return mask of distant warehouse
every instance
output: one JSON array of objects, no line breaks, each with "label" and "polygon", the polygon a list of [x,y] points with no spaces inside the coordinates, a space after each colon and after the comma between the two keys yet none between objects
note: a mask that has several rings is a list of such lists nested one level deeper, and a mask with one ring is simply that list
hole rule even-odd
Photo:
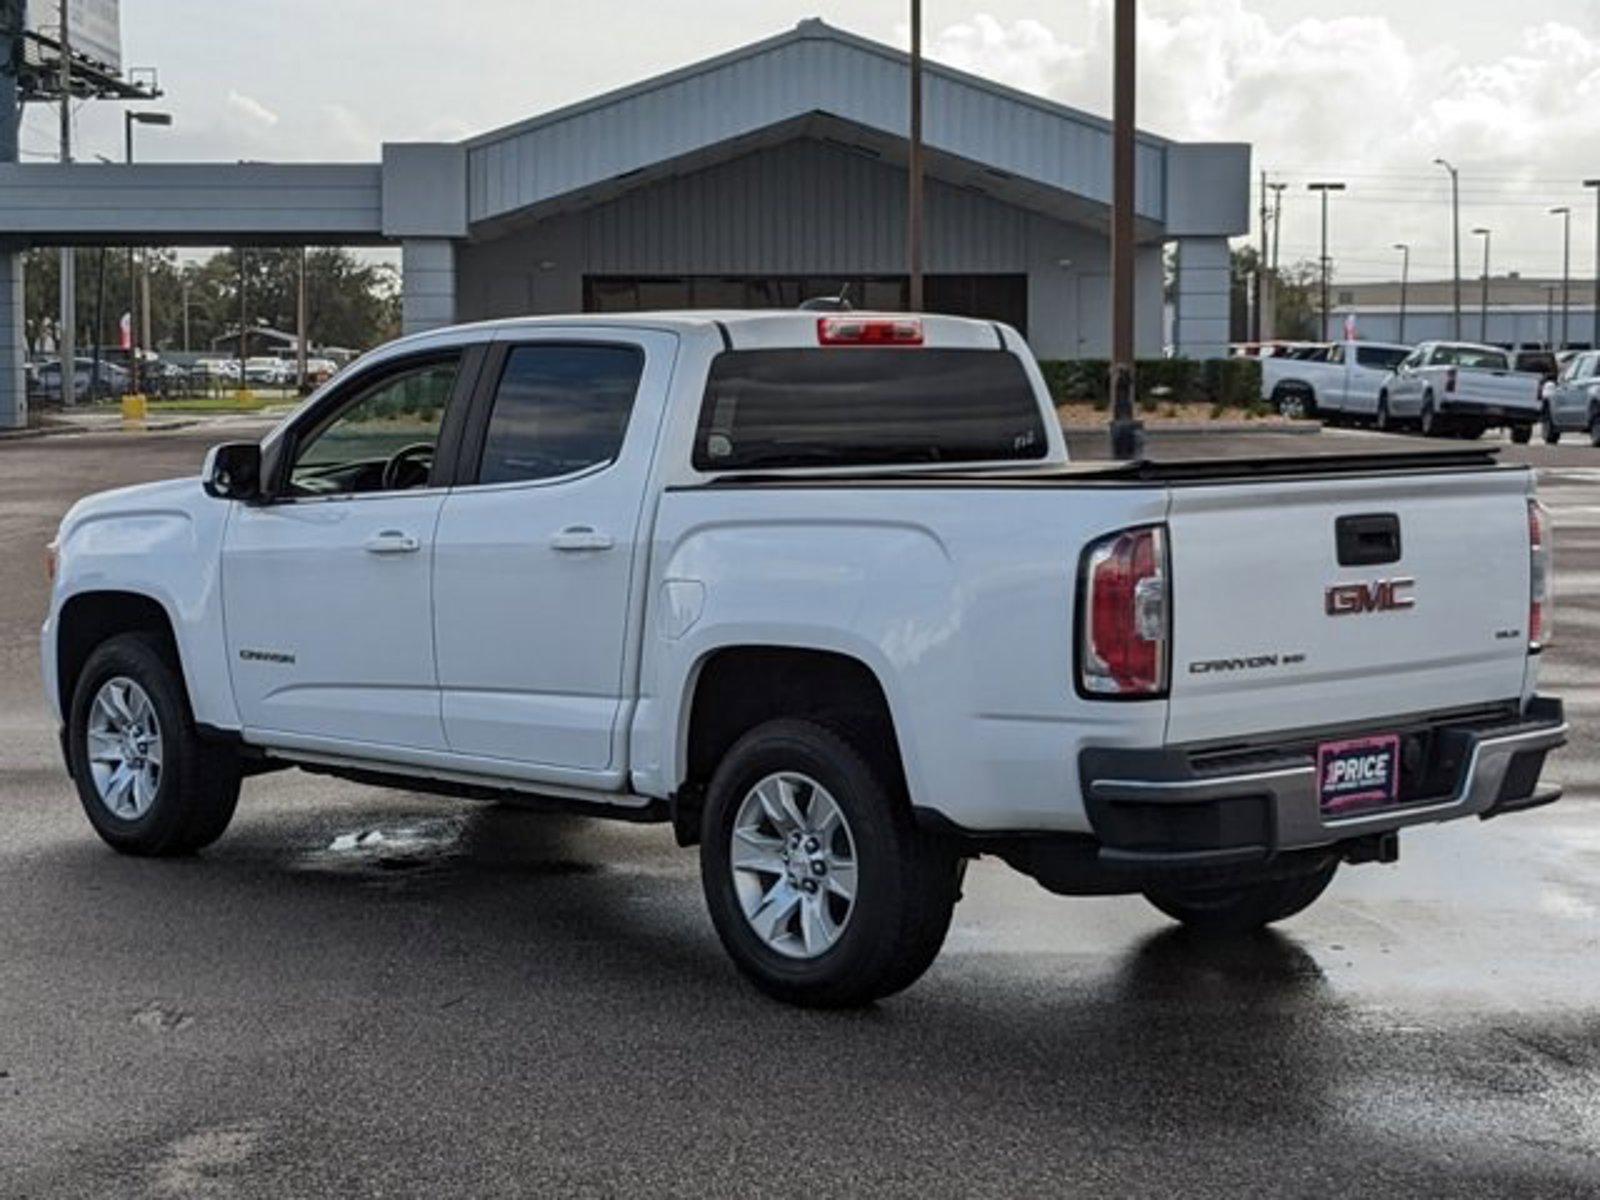
[{"label": "distant warehouse", "polygon": [[[786,306],[845,289],[857,307],[902,308],[907,304],[906,212],[909,69],[905,53],[810,20],[772,39],[456,144],[388,144],[379,164],[0,165],[0,224],[27,244],[399,244],[402,248],[406,329],[515,314],[677,308]],[[1098,117],[931,63],[926,72],[927,308],[1013,323],[1043,358],[1103,357],[1109,350],[1110,125]],[[1224,355],[1229,339],[1229,238],[1247,230],[1250,154],[1245,144],[1182,144],[1141,132],[1137,149],[1138,339],[1140,354]],[[1164,326],[1164,250],[1175,246],[1172,328]],[[21,359],[21,329],[0,330],[0,368]],[[0,252],[0,286],[18,260]]]}]

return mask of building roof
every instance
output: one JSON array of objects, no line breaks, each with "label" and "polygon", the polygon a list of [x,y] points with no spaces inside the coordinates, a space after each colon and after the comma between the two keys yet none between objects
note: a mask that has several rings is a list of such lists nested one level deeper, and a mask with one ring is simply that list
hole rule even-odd
[{"label": "building roof", "polygon": [[[796,126],[822,119],[833,127],[828,135],[889,157],[902,147],[909,122],[909,59],[907,53],[812,19],[783,34],[467,140],[468,220],[475,225],[559,204],[588,205],[638,183],[651,172],[674,173],[792,135]],[[1110,205],[1111,131],[1107,120],[940,64],[926,64],[924,129],[933,171],[941,159],[972,165],[996,192],[1033,188],[1071,195],[1102,207]],[[1194,146],[1141,132],[1137,148],[1137,213],[1169,233],[1234,234],[1247,228],[1249,147],[1235,144]]]}]

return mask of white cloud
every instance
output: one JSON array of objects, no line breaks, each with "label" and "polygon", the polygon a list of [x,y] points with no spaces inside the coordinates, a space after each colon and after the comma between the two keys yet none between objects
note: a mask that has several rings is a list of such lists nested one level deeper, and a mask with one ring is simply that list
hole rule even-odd
[{"label": "white cloud", "polygon": [[226,99],[227,106],[232,112],[241,116],[251,123],[269,128],[279,124],[279,115],[256,99],[235,90],[229,90]]},{"label": "white cloud", "polygon": [[[1336,199],[1334,251],[1347,277],[1380,275],[1392,270],[1391,242],[1413,241],[1422,273],[1441,274],[1448,270],[1447,179],[1432,161],[1442,154],[1462,168],[1463,224],[1495,227],[1498,265],[1532,274],[1559,270],[1559,230],[1544,210],[1552,204],[1585,202],[1580,180],[1600,170],[1600,33],[1551,21],[1519,27],[1508,14],[1503,49],[1487,59],[1469,60],[1450,48],[1450,31],[1408,40],[1388,16],[1274,18],[1264,0],[1153,0],[1140,6],[1140,124],[1179,139],[1245,141],[1255,146],[1255,165],[1290,181],[1283,237],[1285,258],[1315,255],[1316,210],[1302,186],[1314,172],[1348,179],[1351,191]],[[1070,37],[1032,19],[1004,22],[980,14],[929,37],[930,57],[1099,113],[1108,111],[1110,91],[1109,0],[1084,0],[1067,19]],[[1585,263],[1593,241],[1585,222],[1574,228],[1575,263]]]}]

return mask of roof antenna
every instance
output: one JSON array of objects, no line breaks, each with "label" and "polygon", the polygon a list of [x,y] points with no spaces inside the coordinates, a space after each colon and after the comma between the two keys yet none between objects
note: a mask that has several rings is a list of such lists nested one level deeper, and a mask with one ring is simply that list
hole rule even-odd
[{"label": "roof antenna", "polygon": [[801,311],[852,311],[853,307],[849,298],[851,283],[846,281],[836,296],[815,297],[802,302],[799,307]]}]

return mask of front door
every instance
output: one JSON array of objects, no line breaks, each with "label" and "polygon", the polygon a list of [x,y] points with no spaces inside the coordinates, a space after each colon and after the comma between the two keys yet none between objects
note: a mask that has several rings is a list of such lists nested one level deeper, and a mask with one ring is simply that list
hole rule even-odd
[{"label": "front door", "polygon": [[436,751],[444,748],[432,635],[431,581],[436,526],[445,495],[433,459],[447,410],[462,374],[459,350],[377,367],[308,413],[287,438],[276,494],[263,504],[238,506],[230,519],[223,551],[223,588],[226,631],[236,701],[246,729],[264,743],[396,746]]},{"label": "front door", "polygon": [[[645,561],[638,544],[659,422],[677,346],[674,335],[583,330],[500,344],[489,359],[468,435],[468,466],[445,502],[439,524],[434,578],[435,630],[446,740],[452,752],[505,763],[521,774],[591,786],[612,786],[620,778],[630,616],[640,608]],[[481,447],[474,465],[470,443],[476,436]]]}]

